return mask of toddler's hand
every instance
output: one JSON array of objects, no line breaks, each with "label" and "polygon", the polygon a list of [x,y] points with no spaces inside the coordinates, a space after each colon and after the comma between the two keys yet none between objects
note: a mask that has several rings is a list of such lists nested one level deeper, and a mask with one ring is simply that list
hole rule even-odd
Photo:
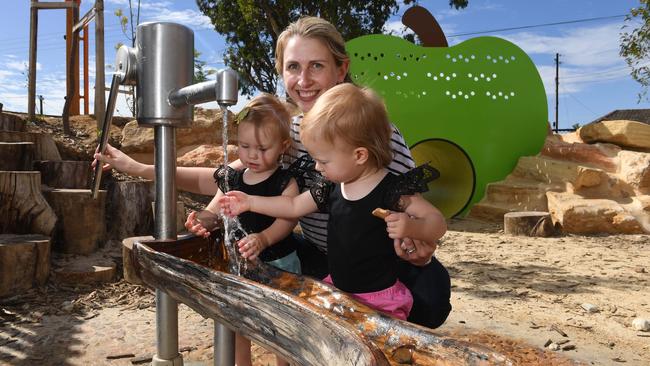
[{"label": "toddler's hand", "polygon": [[263,234],[255,233],[247,236],[239,241],[238,244],[239,251],[243,258],[250,260],[254,260],[268,245],[266,239]]},{"label": "toddler's hand", "polygon": [[223,196],[218,200],[219,204],[222,209],[224,214],[231,217],[236,216],[242,213],[250,210],[250,203],[249,196],[243,192],[237,191],[229,191]]},{"label": "toddler's hand", "polygon": [[411,219],[408,214],[401,212],[392,212],[384,219],[387,225],[387,231],[390,238],[395,239],[400,239],[404,238],[408,236],[408,229]]},{"label": "toddler's hand", "polygon": [[203,225],[200,220],[197,219],[197,212],[194,211],[189,214],[185,223],[185,226],[187,230],[198,236],[207,238],[210,234],[210,233]]}]

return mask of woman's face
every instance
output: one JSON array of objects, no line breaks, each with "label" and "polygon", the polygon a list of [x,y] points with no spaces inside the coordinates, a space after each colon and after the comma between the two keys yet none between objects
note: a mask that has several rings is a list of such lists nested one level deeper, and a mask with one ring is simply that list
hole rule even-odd
[{"label": "woman's face", "polygon": [[318,39],[295,36],[288,40],[284,53],[284,62],[282,76],[288,94],[303,112],[308,112],[313,106],[318,97],[330,88],[343,81],[348,70],[348,61],[337,67],[334,57],[325,44]]}]

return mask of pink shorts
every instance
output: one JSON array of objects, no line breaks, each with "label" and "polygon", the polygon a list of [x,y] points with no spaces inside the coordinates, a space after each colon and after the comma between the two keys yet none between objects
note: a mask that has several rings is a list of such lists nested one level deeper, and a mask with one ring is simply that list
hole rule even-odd
[{"label": "pink shorts", "polygon": [[[410,312],[413,302],[412,296],[408,288],[401,282],[398,279],[393,286],[379,291],[363,293],[352,293],[351,296],[363,303],[375,309],[383,312],[400,319],[405,320]],[[330,274],[322,280],[322,281],[333,285]]]}]

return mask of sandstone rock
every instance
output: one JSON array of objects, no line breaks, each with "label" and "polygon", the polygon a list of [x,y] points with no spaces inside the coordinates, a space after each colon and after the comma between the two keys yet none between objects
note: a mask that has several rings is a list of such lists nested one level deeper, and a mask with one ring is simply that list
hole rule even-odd
[{"label": "sandstone rock", "polygon": [[[176,129],[176,135],[177,153],[185,153],[182,148],[188,146],[195,147],[204,144],[212,144],[217,145],[222,143],[222,112],[219,110],[207,110],[195,108],[195,118],[190,128],[180,128]],[[122,132],[122,138],[121,147],[122,151],[132,156],[132,154],[153,154],[154,148],[154,128],[146,127],[138,127],[137,121],[134,120],[126,124]],[[234,138],[236,129],[234,123],[230,123],[228,129],[229,140],[235,141]],[[229,119],[231,122],[235,116],[229,111]]]},{"label": "sandstone rock", "polygon": [[587,125],[580,128],[578,132],[581,138],[586,142],[609,142],[624,147],[640,148],[645,149],[650,149],[650,125],[635,121],[621,120],[616,120],[612,121],[604,121],[597,123]]},{"label": "sandstone rock", "polygon": [[[189,167],[193,166],[204,167],[216,167],[223,164],[223,147],[214,145],[200,145],[200,146],[184,154],[177,159],[177,166],[185,166]],[[235,160],[238,158],[237,153],[237,147],[234,145],[228,145],[228,158],[230,162]]]},{"label": "sandstone rock", "polygon": [[640,192],[650,193],[650,153],[637,152],[633,151],[624,150],[619,153],[620,161],[620,169],[619,176],[636,190]]},{"label": "sandstone rock", "polygon": [[638,220],[615,201],[607,199],[587,199],[575,194],[569,193],[547,192],[548,208],[554,223],[559,224],[563,232],[586,234],[604,233],[641,234],[645,232]]},{"label": "sandstone rock", "polygon": [[581,164],[599,168],[609,172],[616,172],[618,166],[617,159],[617,155],[622,149],[614,144],[603,144],[599,143],[595,144],[571,143],[563,141],[558,135],[554,135],[547,138],[540,154],[554,159],[571,161]]}]

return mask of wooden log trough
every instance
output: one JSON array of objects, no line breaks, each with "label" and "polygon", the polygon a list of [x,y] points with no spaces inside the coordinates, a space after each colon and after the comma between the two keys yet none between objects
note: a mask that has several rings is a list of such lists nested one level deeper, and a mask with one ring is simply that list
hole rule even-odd
[{"label": "wooden log trough", "polygon": [[325,283],[279,270],[260,262],[246,262],[240,269],[239,275],[226,272],[229,265],[225,251],[220,243],[213,240],[190,236],[174,241],[158,241],[136,240],[131,253],[135,272],[145,284],[163,291],[198,312],[261,344],[299,365],[509,365],[517,364],[500,352],[478,345],[438,335],[429,329],[382,314],[354,300],[346,294]]}]

